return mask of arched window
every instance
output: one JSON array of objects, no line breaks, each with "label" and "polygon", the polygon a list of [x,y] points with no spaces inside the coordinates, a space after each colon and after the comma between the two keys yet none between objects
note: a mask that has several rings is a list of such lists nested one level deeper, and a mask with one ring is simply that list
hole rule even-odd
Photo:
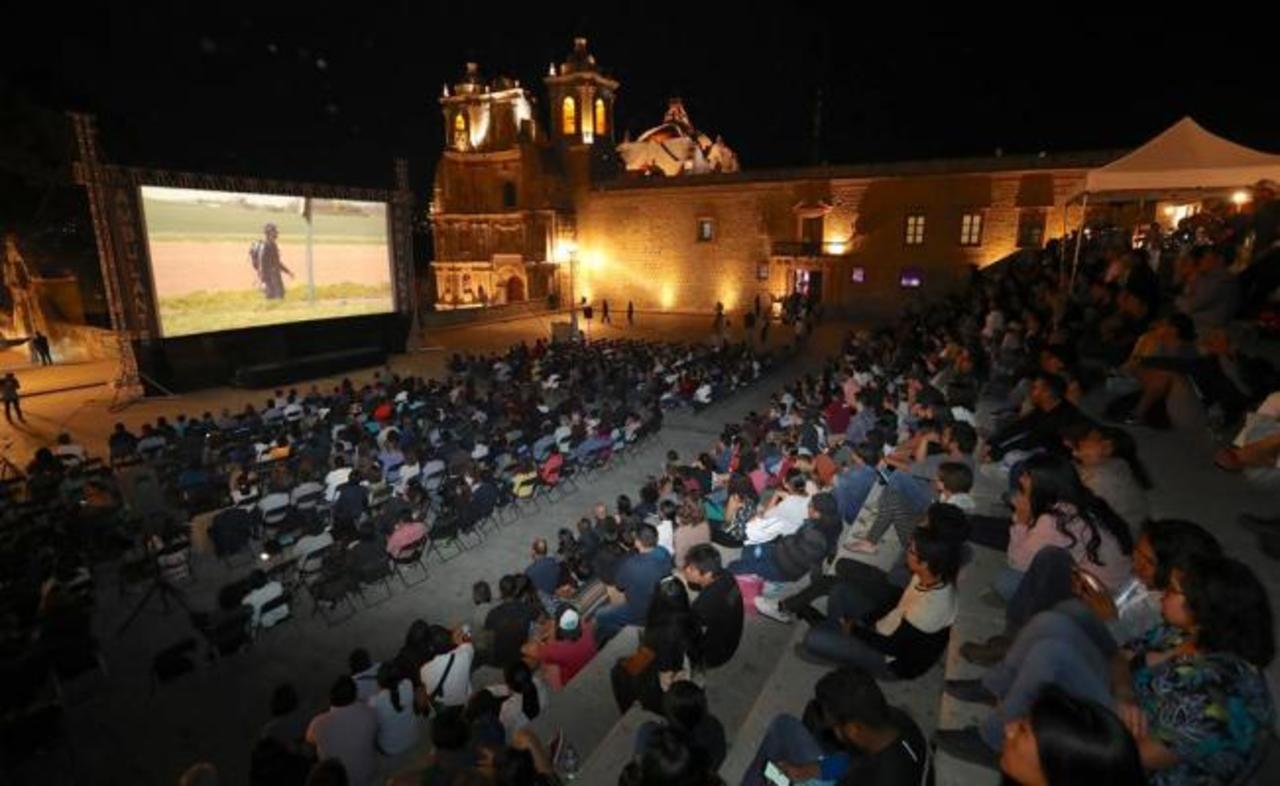
[{"label": "arched window", "polygon": [[467,146],[468,138],[466,117],[462,111],[459,111],[454,114],[453,123],[453,134],[454,146],[459,149],[465,149]]},{"label": "arched window", "polygon": [[596,98],[594,105],[594,130],[597,135],[604,135],[607,131],[606,106],[602,98]]},{"label": "arched window", "polygon": [[564,135],[573,135],[577,133],[577,101],[572,97],[567,96],[563,99],[562,106],[562,127]]}]

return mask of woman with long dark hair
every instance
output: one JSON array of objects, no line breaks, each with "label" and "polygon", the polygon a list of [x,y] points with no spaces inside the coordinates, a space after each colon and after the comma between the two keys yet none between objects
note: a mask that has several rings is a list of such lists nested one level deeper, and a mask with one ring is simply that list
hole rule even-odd
[{"label": "woman with long dark hair", "polygon": [[697,624],[692,612],[687,589],[679,579],[670,576],[660,581],[654,592],[638,650],[630,657],[619,661],[612,673],[614,697],[622,713],[636,701],[652,712],[661,713],[663,695],[674,681],[688,678],[692,672],[703,667]]},{"label": "woman with long dark hair", "polygon": [[418,743],[421,731],[421,721],[414,708],[414,690],[411,682],[401,672],[394,662],[386,662],[380,666],[377,676],[379,691],[367,701],[378,719],[377,746],[384,755],[393,756],[408,750]]},{"label": "woman with long dark hair", "polygon": [[1028,716],[1006,724],[1000,767],[1007,780],[1023,786],[1142,786],[1146,781],[1134,739],[1117,716],[1101,705],[1072,697],[1056,687],[1048,687],[1032,706]]},{"label": "woman with long dark hair", "polygon": [[1112,592],[1119,590],[1129,578],[1133,537],[1127,524],[1103,501],[1085,487],[1071,462],[1065,458],[1048,454],[1037,454],[1026,460],[1018,478],[1018,492],[1014,498],[1014,512],[1007,553],[1008,565],[996,578],[995,589],[1007,601],[1013,597],[1024,574],[1039,551],[1046,546],[1058,546],[1070,552],[1077,566],[1097,578]]},{"label": "woman with long dark hair", "polygon": [[1183,569],[1174,567],[1162,598],[1161,613],[1164,623],[1128,646],[1128,670],[1115,668],[1112,687],[1119,713],[1137,739],[1140,755],[1154,786],[1194,783],[1234,784],[1261,761],[1276,715],[1264,672],[1275,656],[1272,612],[1267,591],[1252,570],[1241,562],[1223,557],[1193,557]]}]

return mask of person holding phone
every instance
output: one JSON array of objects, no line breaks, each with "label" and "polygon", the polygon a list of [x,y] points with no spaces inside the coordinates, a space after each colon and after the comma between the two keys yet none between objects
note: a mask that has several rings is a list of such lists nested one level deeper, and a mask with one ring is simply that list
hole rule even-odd
[{"label": "person holding phone", "polygon": [[845,667],[822,676],[814,688],[814,699],[809,703],[803,720],[787,714],[775,716],[742,780],[742,786],[766,786],[770,784],[800,784],[812,780],[830,781],[842,786],[915,786],[922,784],[931,765],[926,741],[916,722],[905,712],[889,705],[875,680],[866,672],[855,667]]}]

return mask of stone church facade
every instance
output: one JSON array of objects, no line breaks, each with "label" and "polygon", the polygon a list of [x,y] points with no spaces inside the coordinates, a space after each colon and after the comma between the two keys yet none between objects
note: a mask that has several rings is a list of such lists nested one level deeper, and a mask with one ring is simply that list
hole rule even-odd
[{"label": "stone church facade", "polygon": [[1079,222],[1079,207],[1066,207],[1087,171],[1112,157],[1090,154],[950,160],[754,171],[739,163],[724,141],[696,131],[677,98],[661,124],[632,141],[615,139],[613,113],[619,83],[601,72],[583,39],[576,39],[572,54],[544,77],[550,122],[544,131],[535,97],[510,78],[484,82],[475,63],[440,99],[448,144],[437,169],[431,212],[437,308],[474,307],[540,299],[607,301],[619,311],[630,300],[639,311],[711,313],[719,302],[732,312],[800,291],[810,293],[829,309],[867,318],[891,313],[908,299],[941,295],[965,279],[970,265],[985,266],[1025,248],[1037,248]]}]

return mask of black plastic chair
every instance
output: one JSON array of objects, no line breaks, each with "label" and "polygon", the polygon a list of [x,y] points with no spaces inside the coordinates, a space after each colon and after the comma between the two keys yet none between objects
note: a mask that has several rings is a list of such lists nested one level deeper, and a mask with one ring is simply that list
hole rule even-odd
[{"label": "black plastic chair", "polygon": [[[390,557],[390,563],[393,570],[407,588],[415,586],[426,581],[429,576],[428,568],[425,558],[429,545],[429,538],[425,533],[421,538],[406,545],[401,551],[399,555]],[[419,569],[422,574],[422,578],[415,582],[410,582],[406,575],[415,568]]]}]

